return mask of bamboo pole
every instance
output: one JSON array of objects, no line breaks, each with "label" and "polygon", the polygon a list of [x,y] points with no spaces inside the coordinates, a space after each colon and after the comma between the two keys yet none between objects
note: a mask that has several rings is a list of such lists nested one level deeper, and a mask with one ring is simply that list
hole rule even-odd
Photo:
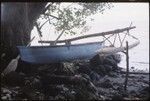
[{"label": "bamboo pole", "polygon": [[[98,33],[86,35],[73,38],[64,40],[60,40],[56,42],[59,43],[65,43],[67,41],[71,41],[69,42],[78,40],[91,37],[102,36],[111,34],[115,34],[123,32],[129,30],[136,28],[135,26],[132,27],[128,27],[120,29],[118,29],[110,31]],[[52,43],[55,41],[37,41],[40,43]]]}]

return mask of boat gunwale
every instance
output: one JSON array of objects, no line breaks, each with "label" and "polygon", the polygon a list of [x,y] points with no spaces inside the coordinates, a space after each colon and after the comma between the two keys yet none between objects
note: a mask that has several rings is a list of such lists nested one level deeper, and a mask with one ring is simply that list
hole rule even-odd
[{"label": "boat gunwale", "polygon": [[63,45],[58,45],[44,46],[32,46],[28,47],[24,46],[18,46],[16,47],[29,48],[46,48],[59,47],[64,47],[77,46],[81,46],[93,44],[99,44],[97,43],[101,44],[105,41],[101,41],[99,42],[95,42],[81,43],[77,44]]}]

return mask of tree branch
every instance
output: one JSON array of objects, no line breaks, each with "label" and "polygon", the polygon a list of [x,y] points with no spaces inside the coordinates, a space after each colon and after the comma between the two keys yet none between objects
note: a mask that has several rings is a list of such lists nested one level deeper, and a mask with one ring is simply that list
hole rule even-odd
[{"label": "tree branch", "polygon": [[49,5],[44,8],[46,9],[43,9],[42,14],[43,14],[47,11],[50,6],[52,6],[53,3],[49,4]]},{"label": "tree branch", "polygon": [[52,6],[53,3],[52,3],[47,6],[45,8],[42,12],[42,14],[53,17],[54,18],[59,20],[61,18],[56,17],[56,16],[48,14],[43,14],[46,12],[50,6]]},{"label": "tree branch", "polygon": [[39,36],[42,37],[42,33],[36,21],[35,24],[35,25],[37,29]]},{"label": "tree branch", "polygon": [[44,25],[49,21],[49,19],[43,23],[39,28],[40,30],[43,26]]},{"label": "tree branch", "polygon": [[53,15],[49,14],[44,14],[44,15],[52,17],[58,20],[62,19],[60,18],[59,18]]}]

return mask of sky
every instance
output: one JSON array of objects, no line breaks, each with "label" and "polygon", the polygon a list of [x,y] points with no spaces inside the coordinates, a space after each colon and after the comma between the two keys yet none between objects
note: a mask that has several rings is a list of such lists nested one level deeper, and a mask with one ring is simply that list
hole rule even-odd
[{"label": "sky", "polygon": [[[129,26],[131,22],[139,28],[142,28],[146,26],[149,26],[149,7],[148,3],[113,3],[114,7],[110,9],[105,10],[104,13],[105,14],[98,14],[91,16],[91,17],[95,19],[93,22],[86,23],[92,28],[89,30],[90,31],[84,34],[89,34],[99,32],[113,30],[119,28],[121,28]],[[59,34],[54,34],[54,29],[47,23],[43,28],[42,30],[43,34],[42,40],[55,40]],[[35,45],[38,45],[38,41],[37,40],[39,40],[38,35],[35,27],[34,30],[32,32],[32,37],[35,36],[36,36],[36,40],[32,43]],[[70,38],[69,34],[68,36],[63,35],[60,39]],[[79,33],[78,35],[72,36],[71,37],[74,37],[80,35]],[[148,28],[145,29],[148,31]]]}]

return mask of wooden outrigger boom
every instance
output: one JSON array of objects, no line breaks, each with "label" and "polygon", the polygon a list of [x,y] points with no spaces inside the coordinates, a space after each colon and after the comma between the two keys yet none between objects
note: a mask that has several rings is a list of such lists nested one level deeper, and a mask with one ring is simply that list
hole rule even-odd
[{"label": "wooden outrigger boom", "polygon": [[[110,31],[98,33],[86,35],[73,38],[64,40],[58,40],[57,43],[66,43],[66,42],[70,43],[71,41],[75,41],[81,39],[92,37],[102,36],[112,34],[117,34],[122,32],[131,30],[132,29],[137,28],[134,26],[132,27],[128,27],[120,29],[118,29]],[[49,43],[53,44],[55,41],[37,41],[40,43]]]},{"label": "wooden outrigger boom", "polygon": [[[123,47],[106,47],[96,51],[96,53],[103,54],[111,54],[124,51],[125,49],[126,51],[126,47],[125,46]],[[128,46],[128,49],[130,49],[137,46],[140,42],[141,41],[138,41]]]}]

